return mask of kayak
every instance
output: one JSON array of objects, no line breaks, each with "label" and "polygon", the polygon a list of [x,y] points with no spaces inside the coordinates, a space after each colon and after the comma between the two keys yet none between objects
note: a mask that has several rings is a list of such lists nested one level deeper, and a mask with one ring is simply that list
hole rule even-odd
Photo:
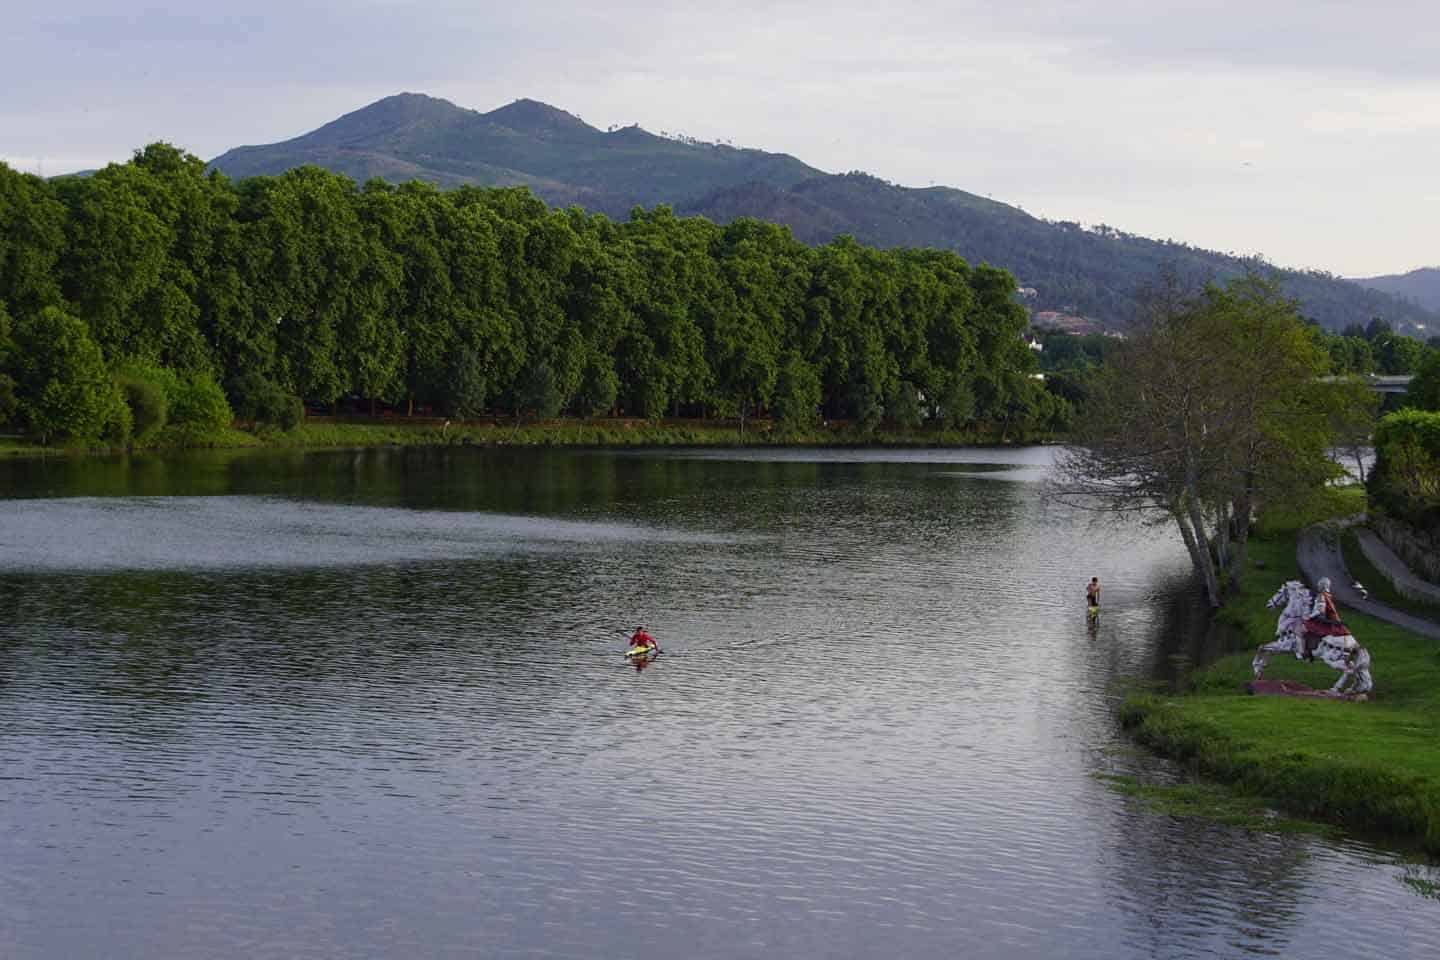
[{"label": "kayak", "polygon": [[657,646],[652,643],[632,646],[626,650],[625,655],[627,657],[642,656],[648,654],[657,650]]}]

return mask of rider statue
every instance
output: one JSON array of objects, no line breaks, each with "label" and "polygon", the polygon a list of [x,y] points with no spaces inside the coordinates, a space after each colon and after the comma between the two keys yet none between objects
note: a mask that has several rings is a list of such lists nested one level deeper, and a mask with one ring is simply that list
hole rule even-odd
[{"label": "rider statue", "polygon": [[1323,577],[1317,581],[1317,592],[1312,598],[1299,581],[1290,581],[1283,585],[1267,605],[1272,608],[1285,605],[1276,628],[1276,640],[1258,648],[1253,663],[1254,678],[1260,680],[1270,654],[1292,651],[1296,657],[1312,661],[1318,658],[1342,675],[1329,692],[1333,694],[1360,695],[1369,693],[1373,688],[1373,679],[1370,672],[1371,660],[1368,650],[1360,646],[1340,619],[1331,592],[1331,580]]},{"label": "rider statue", "polygon": [[1306,659],[1313,660],[1315,648],[1322,642],[1324,637],[1349,635],[1349,630],[1340,619],[1331,591],[1331,580],[1327,577],[1321,577],[1317,582],[1317,591],[1313,599],[1309,615],[1304,619],[1305,651]]}]

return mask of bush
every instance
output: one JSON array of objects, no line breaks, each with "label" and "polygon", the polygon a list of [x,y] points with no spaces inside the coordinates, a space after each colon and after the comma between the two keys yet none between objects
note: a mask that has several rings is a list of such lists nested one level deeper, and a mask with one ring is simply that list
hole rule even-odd
[{"label": "bush", "polygon": [[293,429],[302,420],[303,410],[300,400],[275,381],[255,371],[246,371],[227,382],[227,393],[235,416],[244,421],[274,425],[286,431]]},{"label": "bush", "polygon": [[222,429],[229,426],[234,418],[228,402],[222,389],[208,373],[195,373],[179,381],[177,390],[171,398],[172,417],[176,423],[205,431]]},{"label": "bush", "polygon": [[1376,461],[1367,484],[1372,502],[1391,515],[1429,533],[1440,532],[1440,413],[1409,409],[1384,416],[1376,425],[1375,434]]},{"label": "bush", "polygon": [[116,379],[131,415],[134,440],[142,442],[149,439],[165,427],[168,420],[168,402],[163,388],[156,382],[127,374],[119,374]]}]

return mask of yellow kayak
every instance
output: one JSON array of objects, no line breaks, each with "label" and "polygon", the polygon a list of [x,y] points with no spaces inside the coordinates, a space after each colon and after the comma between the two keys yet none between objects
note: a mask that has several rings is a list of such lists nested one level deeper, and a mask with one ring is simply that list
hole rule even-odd
[{"label": "yellow kayak", "polygon": [[657,650],[657,646],[652,643],[632,646],[626,650],[625,655],[627,657],[642,656]]}]

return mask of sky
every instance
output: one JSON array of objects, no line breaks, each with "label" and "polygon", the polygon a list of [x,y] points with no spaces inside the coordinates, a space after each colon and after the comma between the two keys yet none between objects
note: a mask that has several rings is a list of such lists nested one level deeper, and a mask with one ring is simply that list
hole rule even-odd
[{"label": "sky", "polygon": [[8,14],[0,46],[0,161],[48,176],[124,160],[146,143],[164,139],[208,160],[234,146],[288,140],[389,94],[418,91],[484,112],[525,96],[560,107],[596,126],[627,125],[787,153],[825,171],[861,170],[906,186],[946,185],[991,197],[1047,219],[1077,221],[1352,277],[1396,273],[1440,262],[1440,5],[1430,0],[1211,0],[947,0],[706,1],[262,0],[175,5],[30,0]]}]

